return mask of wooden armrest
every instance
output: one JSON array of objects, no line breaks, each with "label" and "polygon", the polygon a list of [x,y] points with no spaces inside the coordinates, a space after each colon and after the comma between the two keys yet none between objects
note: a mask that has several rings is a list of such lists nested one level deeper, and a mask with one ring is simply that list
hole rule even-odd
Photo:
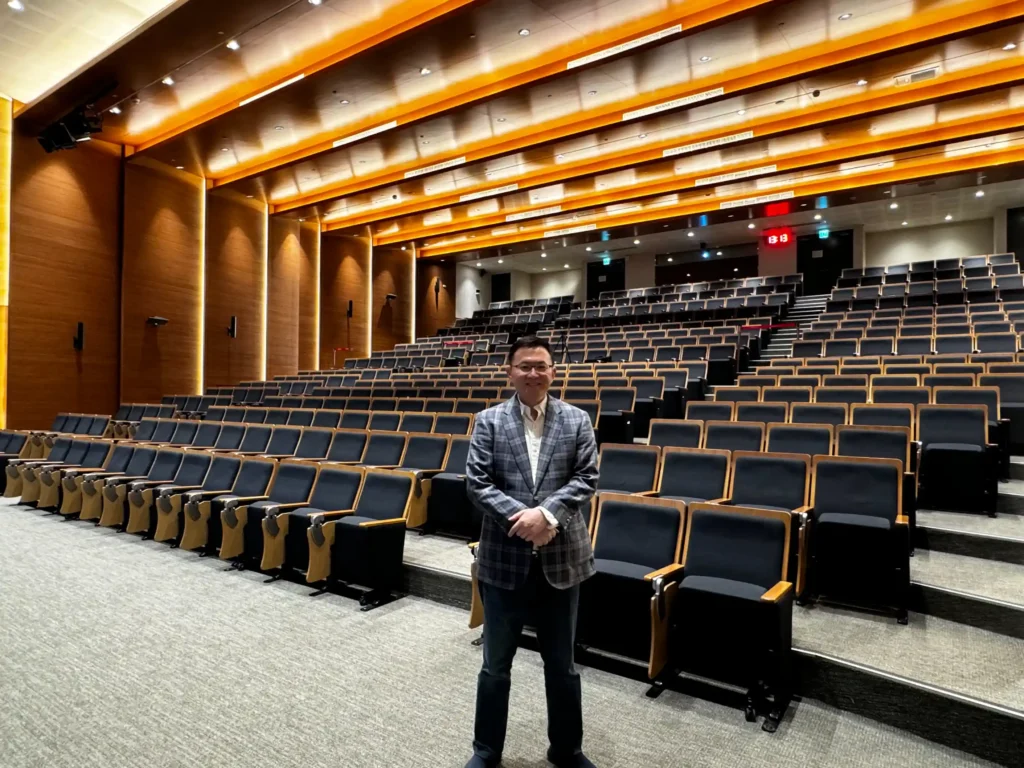
[{"label": "wooden armrest", "polygon": [[143,481],[135,481],[147,486],[155,486],[171,482],[171,480],[147,480]]},{"label": "wooden armrest", "polygon": [[70,474],[71,472],[78,473],[89,473],[100,472],[104,471],[105,467],[67,467],[63,469],[66,469]]},{"label": "wooden armrest", "polygon": [[258,496],[240,497],[229,500],[233,502],[237,502],[239,506],[249,503],[265,500],[269,500],[269,496],[262,495]]},{"label": "wooden armrest", "polygon": [[650,491],[637,492],[632,495],[647,497],[657,497],[660,492],[653,490]]},{"label": "wooden armrest", "polygon": [[645,581],[650,582],[654,581],[656,578],[661,577],[675,576],[682,572],[685,567],[681,564],[674,563],[645,575]]},{"label": "wooden armrest", "polygon": [[780,581],[762,595],[761,600],[764,602],[778,603],[788,592],[792,590],[793,584],[785,581]]},{"label": "wooden armrest", "polygon": [[294,454],[271,454],[263,453],[256,456],[260,458],[279,459],[283,459],[294,458]]},{"label": "wooden armrest", "polygon": [[285,511],[293,509],[298,509],[309,505],[308,500],[302,502],[288,503],[276,505],[276,509],[280,511],[283,510]]},{"label": "wooden armrest", "polygon": [[146,480],[148,476],[136,476],[118,475],[112,479],[119,481],[128,481],[132,482],[137,481]]},{"label": "wooden armrest", "polygon": [[477,542],[469,542],[468,544],[468,548],[475,554],[479,546],[479,541],[475,541]]},{"label": "wooden armrest", "polygon": [[191,485],[189,486],[174,486],[168,490],[168,494],[176,494],[188,491],[201,489],[203,487],[200,485]]},{"label": "wooden armrest", "polygon": [[[199,498],[212,498],[219,495],[230,494],[232,489],[225,489],[223,490],[202,490]],[[200,491],[200,488],[195,489]]]},{"label": "wooden armrest", "polygon": [[335,510],[320,512],[314,514],[310,516],[310,521],[317,520],[324,521],[354,514],[354,509],[349,509],[347,510]]},{"label": "wooden armrest", "polygon": [[389,519],[369,521],[360,523],[360,527],[374,527],[400,524],[404,526],[406,522],[404,518],[392,518],[394,519]]},{"label": "wooden armrest", "polygon": [[720,497],[722,498],[708,500],[706,503],[712,504],[723,505],[731,505],[732,499],[729,497]]},{"label": "wooden armrest", "polygon": [[809,514],[813,510],[813,506],[806,505],[797,508],[793,510],[793,513],[798,514]]},{"label": "wooden armrest", "polygon": [[905,526],[909,524],[909,520],[908,516],[904,515],[900,515],[896,517],[896,525],[903,525]]}]

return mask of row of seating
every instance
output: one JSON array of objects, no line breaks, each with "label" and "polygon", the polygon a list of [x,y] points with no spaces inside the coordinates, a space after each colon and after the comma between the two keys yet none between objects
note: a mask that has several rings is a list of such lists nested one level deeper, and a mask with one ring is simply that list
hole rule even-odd
[{"label": "row of seating", "polygon": [[637,299],[682,293],[698,293],[723,289],[774,287],[784,284],[799,285],[803,282],[803,274],[789,274],[791,275],[761,276],[692,283],[673,284],[613,291],[601,291],[597,300],[602,301],[622,299]]},{"label": "row of seating", "polygon": [[862,355],[873,356],[910,355],[972,354],[1014,354],[1021,350],[1021,341],[1016,333],[986,333],[976,336],[971,333],[952,335],[959,327],[948,328],[951,335],[940,334],[932,335],[931,328],[923,327],[924,333],[907,334],[894,337],[886,335],[880,338],[862,338],[822,340],[806,340],[794,342],[792,354],[797,357],[846,357]]},{"label": "row of seating", "polygon": [[704,300],[683,300],[679,298],[655,303],[621,306],[593,307],[582,309],[574,309],[566,316],[560,316],[556,322],[556,328],[575,328],[624,325],[648,322],[662,322],[672,319],[683,321],[710,318],[753,318],[765,313],[777,316],[792,303],[792,293],[775,293],[767,296],[763,295],[728,298],[712,298]]},{"label": "row of seating", "polygon": [[1016,265],[1016,259],[1014,253],[1001,253],[963,257],[957,257],[934,260],[923,260],[895,265],[843,268],[840,279],[863,277],[891,276],[912,274],[925,275],[934,274],[939,271],[951,269],[970,269],[989,266],[997,266]]}]

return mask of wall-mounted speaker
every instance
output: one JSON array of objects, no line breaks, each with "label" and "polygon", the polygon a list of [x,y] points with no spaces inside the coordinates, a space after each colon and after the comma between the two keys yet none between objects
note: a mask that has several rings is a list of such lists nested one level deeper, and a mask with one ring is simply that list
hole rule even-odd
[{"label": "wall-mounted speaker", "polygon": [[354,313],[353,300],[348,300],[347,317],[352,318]]},{"label": "wall-mounted speaker", "polygon": [[84,322],[78,322],[76,335],[73,338],[73,346],[76,351],[82,351],[84,348]]},{"label": "wall-mounted speaker", "polygon": [[147,323],[153,326],[162,326],[168,324],[169,320],[167,318],[159,316],[151,316],[147,318]]},{"label": "wall-mounted speaker", "polygon": [[229,325],[227,329],[228,335],[232,338],[236,338],[237,336],[238,327],[237,316],[231,316]]}]

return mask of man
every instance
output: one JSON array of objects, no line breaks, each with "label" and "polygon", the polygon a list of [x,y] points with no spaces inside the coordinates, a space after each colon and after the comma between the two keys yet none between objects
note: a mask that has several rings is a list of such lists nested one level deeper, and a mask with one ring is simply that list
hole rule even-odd
[{"label": "man", "polygon": [[581,410],[547,395],[556,371],[548,342],[533,336],[520,338],[510,349],[507,372],[518,394],[503,404],[484,410],[476,419],[466,466],[468,497],[484,515],[477,560],[477,575],[484,612],[484,659],[478,682],[475,723],[474,754],[466,768],[493,768],[500,763],[505,739],[513,657],[527,616],[534,623],[544,664],[549,740],[548,759],[558,768],[594,768],[582,751],[582,714],[580,678],[573,661],[579,584],[594,573],[589,533],[581,511],[589,505],[597,484],[596,443],[588,415]]}]

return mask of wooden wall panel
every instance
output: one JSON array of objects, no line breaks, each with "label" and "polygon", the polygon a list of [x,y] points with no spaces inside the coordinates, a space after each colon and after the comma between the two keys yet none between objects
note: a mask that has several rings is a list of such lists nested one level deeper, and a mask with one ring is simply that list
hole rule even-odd
[{"label": "wooden wall panel", "polygon": [[[58,411],[113,414],[118,404],[119,326],[120,322],[119,225],[121,161],[116,149],[93,146],[47,155],[32,135],[16,135],[13,142],[9,335],[8,424],[13,428],[47,428]],[[72,342],[79,321],[84,323],[84,350],[76,352]]]},{"label": "wooden wall panel", "polygon": [[[207,193],[206,230],[205,349],[204,378],[207,386],[231,386],[241,381],[258,380],[264,376],[265,310],[265,295],[267,243],[267,213],[263,203],[256,205],[237,194],[226,192]],[[226,332],[232,316],[237,317],[237,335],[234,339]]]},{"label": "wooden wall panel", "polygon": [[292,219],[272,217],[269,224],[269,262],[267,352],[267,376],[294,374],[299,370],[312,370],[317,368],[317,343],[319,274],[319,228],[315,222],[301,223]]},{"label": "wooden wall panel", "polygon": [[[415,255],[411,250],[403,251],[398,248],[374,247],[372,262],[373,288],[371,300],[372,338],[372,350],[392,350],[396,344],[411,342],[413,334],[415,275]],[[388,303],[386,297],[390,292],[398,297]]]},{"label": "wooden wall panel", "polygon": [[449,260],[442,262],[418,262],[416,271],[417,275],[416,302],[416,337],[432,336],[441,328],[453,325],[455,321],[456,287],[456,264]]},{"label": "wooden wall panel", "polygon": [[[369,305],[371,246],[368,234],[364,236],[333,235],[321,237],[320,369],[330,369],[334,359],[339,368],[347,357],[365,357],[369,355]],[[349,300],[353,301],[353,318],[346,317]],[[335,348],[346,348],[338,351],[335,358]]]},{"label": "wooden wall panel", "polygon": [[[202,294],[204,202],[205,193],[202,179],[150,161],[139,160],[128,163],[125,172],[125,186],[121,382],[122,400],[126,402],[159,402],[161,395],[198,393],[202,387],[202,337],[203,315]],[[151,316],[166,317],[170,323],[161,327],[150,326],[145,320]]]}]

